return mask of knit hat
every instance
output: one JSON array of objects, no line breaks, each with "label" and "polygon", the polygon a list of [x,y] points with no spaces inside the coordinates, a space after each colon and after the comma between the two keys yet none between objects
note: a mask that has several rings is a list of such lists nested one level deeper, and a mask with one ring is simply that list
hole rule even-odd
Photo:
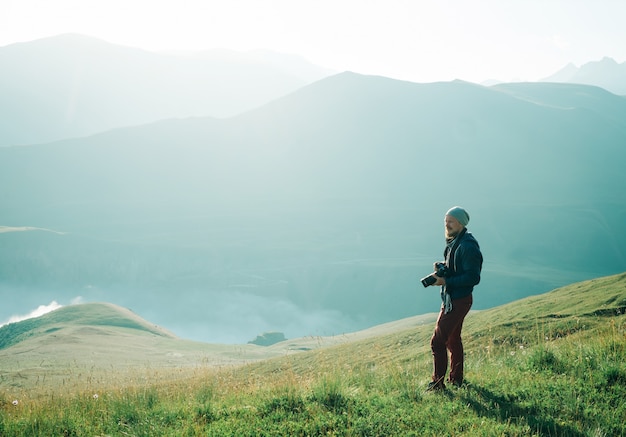
[{"label": "knit hat", "polygon": [[459,206],[454,206],[446,212],[446,215],[449,215],[453,217],[459,221],[463,226],[467,226],[468,223],[470,218],[469,215],[465,209]]}]

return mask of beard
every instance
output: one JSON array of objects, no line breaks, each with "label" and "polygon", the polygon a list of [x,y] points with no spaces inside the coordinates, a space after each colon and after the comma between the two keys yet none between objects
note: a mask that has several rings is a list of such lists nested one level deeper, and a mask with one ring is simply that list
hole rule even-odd
[{"label": "beard", "polygon": [[461,231],[457,231],[450,229],[450,230],[446,228],[445,231],[445,237],[448,241],[452,240],[458,236],[460,232]]}]

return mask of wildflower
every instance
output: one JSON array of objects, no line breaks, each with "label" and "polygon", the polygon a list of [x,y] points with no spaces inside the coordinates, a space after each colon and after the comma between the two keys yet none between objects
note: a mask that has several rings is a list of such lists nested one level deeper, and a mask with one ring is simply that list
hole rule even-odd
[{"label": "wildflower", "polygon": [[92,398],[95,400],[96,400],[100,397],[99,396],[96,392],[96,394],[93,394]]},{"label": "wildflower", "polygon": [[18,400],[13,400],[12,403],[12,405],[17,406],[19,404]]}]

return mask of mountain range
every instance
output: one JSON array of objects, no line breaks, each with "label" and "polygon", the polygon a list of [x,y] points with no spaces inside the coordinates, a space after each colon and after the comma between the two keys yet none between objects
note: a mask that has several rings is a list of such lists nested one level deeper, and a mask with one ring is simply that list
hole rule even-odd
[{"label": "mountain range", "polygon": [[195,116],[227,117],[253,108],[331,74],[328,70],[315,66],[296,56],[259,51],[242,53],[219,50],[194,53],[155,53],[135,48],[116,45],[95,38],[74,34],[63,34],[53,37],[0,47],[0,145],[41,143],[71,137],[88,135],[118,127],[148,123],[162,119]]},{"label": "mountain range", "polygon": [[[423,289],[418,279],[429,273],[443,251],[443,213],[457,203],[470,211],[470,230],[477,237],[485,257],[483,278],[476,290],[475,308],[484,309],[579,280],[621,272],[626,264],[625,239],[618,231],[626,216],[624,161],[626,156],[626,100],[601,88],[582,84],[518,83],[487,87],[460,81],[420,84],[346,72],[318,80],[259,106],[226,118],[200,116],[169,119],[46,143],[0,148],[0,294],[4,301],[0,320],[48,302],[105,301],[140,310],[142,315],[182,337],[203,341],[245,343],[264,331],[279,331],[290,337],[336,334],[438,310],[438,289]],[[21,136],[47,130],[37,117],[12,125]],[[24,98],[20,107],[29,116],[47,106]],[[121,92],[118,107],[142,103]],[[0,48],[0,57],[11,51],[19,52],[20,45]],[[40,74],[39,82],[54,79],[52,75]],[[17,110],[15,99],[5,111]],[[134,53],[131,58],[154,55]]]},{"label": "mountain range", "polygon": [[422,289],[418,279],[429,272],[443,250],[442,214],[453,204],[463,204],[471,214],[470,228],[480,242],[486,260],[481,284],[477,287],[476,308],[486,308],[578,280],[620,272],[626,264],[625,242],[617,230],[626,217],[622,187],[626,186],[622,165],[626,157],[626,100],[600,88],[582,85],[543,83],[503,84],[490,88],[463,82],[419,84],[346,72],[326,78],[251,111],[227,119],[201,118],[176,119],[46,144],[0,148],[0,221],[7,226],[54,230],[2,233],[0,260],[1,294],[20,293],[20,304],[34,306],[54,300],[66,302],[78,295],[89,301],[108,301],[143,310],[145,316],[188,338],[244,343],[263,331],[283,331],[288,337],[346,332],[437,309],[439,297],[435,289]]},{"label": "mountain range", "polygon": [[[0,146],[48,142],[73,137],[90,135],[115,128],[149,123],[164,119],[207,116],[222,118],[233,116],[262,105],[336,72],[316,66],[297,56],[258,50],[243,53],[225,50],[214,50],[202,52],[169,52],[157,53],[109,43],[95,38],[77,34],[64,34],[53,37],[0,47]],[[572,63],[542,81],[589,84],[602,87],[618,95],[626,95],[626,63],[619,64],[609,57],[600,61],[587,63],[578,68]]]},{"label": "mountain range", "polygon": [[584,84],[599,86],[617,95],[626,95],[626,62],[619,64],[613,59],[605,56],[602,60],[586,63],[580,67],[578,67],[571,63],[549,77],[542,79],[545,82],[573,83]]}]

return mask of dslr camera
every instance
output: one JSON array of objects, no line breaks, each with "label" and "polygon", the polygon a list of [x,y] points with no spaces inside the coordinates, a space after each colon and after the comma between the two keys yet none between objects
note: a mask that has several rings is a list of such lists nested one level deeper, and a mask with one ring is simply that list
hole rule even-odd
[{"label": "dslr camera", "polygon": [[[435,275],[439,277],[446,277],[448,274],[448,270],[447,266],[443,263],[438,262],[434,264],[436,268]],[[427,287],[432,285],[437,281],[431,274],[421,279],[421,282],[424,287]]]}]

